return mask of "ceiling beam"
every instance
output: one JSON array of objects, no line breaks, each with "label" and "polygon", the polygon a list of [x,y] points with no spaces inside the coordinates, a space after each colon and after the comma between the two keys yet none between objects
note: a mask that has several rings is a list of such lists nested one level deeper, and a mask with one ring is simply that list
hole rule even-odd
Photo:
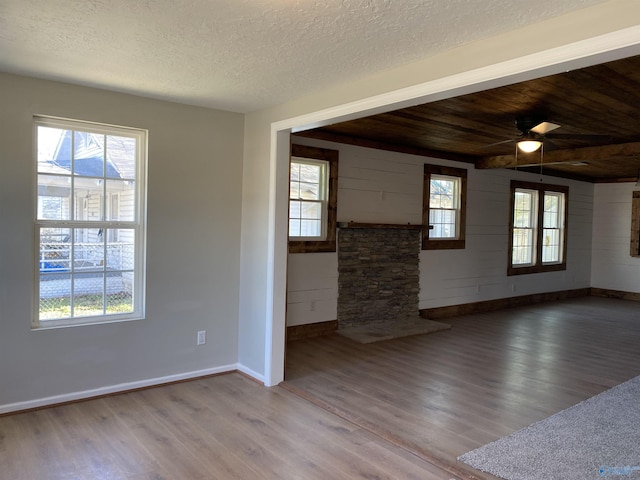
[{"label": "ceiling beam", "polygon": [[443,159],[475,164],[479,157],[468,155],[455,153],[404,145],[392,144],[380,141],[361,138],[324,131],[321,129],[316,129],[294,133],[291,137],[304,137],[369,148],[427,157]]},{"label": "ceiling beam", "polygon": [[530,154],[518,153],[516,164],[516,154],[485,157],[477,161],[475,166],[479,169],[523,167],[540,165],[541,164],[554,164],[572,162],[585,162],[610,159],[621,159],[628,158],[637,160],[640,155],[640,142],[634,142],[630,143],[618,144],[600,146],[559,150],[545,152],[541,162],[541,155],[540,151]]}]

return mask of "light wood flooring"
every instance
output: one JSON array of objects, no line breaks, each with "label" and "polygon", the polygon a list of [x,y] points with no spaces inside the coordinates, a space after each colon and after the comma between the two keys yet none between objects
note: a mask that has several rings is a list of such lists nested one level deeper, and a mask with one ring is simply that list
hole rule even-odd
[{"label": "light wood flooring", "polygon": [[640,303],[593,297],[575,299],[449,319],[452,330],[362,345],[337,335],[291,342],[287,346],[286,387],[339,415],[439,465],[448,465],[468,471],[468,467],[455,461],[458,456],[540,420],[640,374]]},{"label": "light wood flooring", "polygon": [[449,474],[361,428],[318,407],[280,387],[266,388],[238,373],[234,373],[30,412],[0,417],[0,480],[50,480],[75,479],[98,480],[289,479],[411,479],[442,480],[452,478]]},{"label": "light wood flooring", "polygon": [[15,480],[100,479],[138,480],[245,479],[402,479],[447,480],[454,478],[487,478],[455,463],[456,456],[505,435],[640,374],[640,303],[587,297],[574,300],[451,319],[452,330],[365,345],[358,344],[337,335],[289,343],[287,351],[287,381],[280,387],[266,388],[240,374],[223,375],[35,411],[0,417],[0,478]]}]

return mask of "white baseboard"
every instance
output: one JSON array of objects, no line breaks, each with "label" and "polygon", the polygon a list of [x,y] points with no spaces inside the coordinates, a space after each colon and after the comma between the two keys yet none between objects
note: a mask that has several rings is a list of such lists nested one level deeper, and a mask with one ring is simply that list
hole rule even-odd
[{"label": "white baseboard", "polygon": [[233,364],[213,368],[193,371],[172,375],[119,384],[88,390],[53,396],[8,404],[0,405],[0,414],[4,414],[13,412],[26,410],[101,396],[129,391],[141,388],[154,386],[216,374],[231,372],[238,370],[263,382],[261,375],[257,375],[249,369],[237,364]]},{"label": "white baseboard", "polygon": [[265,382],[265,378],[263,374],[260,374],[241,364],[237,364],[236,366],[237,370],[255,379],[264,384]]}]

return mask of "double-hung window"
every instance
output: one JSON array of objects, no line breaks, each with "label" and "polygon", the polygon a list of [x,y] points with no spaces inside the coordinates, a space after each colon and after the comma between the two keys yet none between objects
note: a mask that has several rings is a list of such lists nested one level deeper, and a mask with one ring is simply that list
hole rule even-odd
[{"label": "double-hung window", "polygon": [[41,328],[136,319],[144,317],[144,288],[146,149],[146,132],[142,130],[46,117],[35,117],[37,180],[37,208],[35,221],[37,289],[32,327]]},{"label": "double-hung window", "polygon": [[460,249],[465,248],[466,189],[467,173],[466,169],[424,164],[423,200],[423,212],[422,249]]},{"label": "double-hung window", "polygon": [[304,146],[293,144],[290,162],[289,195],[289,252],[294,253],[327,252],[336,250],[337,183],[338,151]]},{"label": "double-hung window", "polygon": [[289,236],[301,240],[325,240],[327,232],[325,219],[327,210],[328,186],[328,161],[292,157],[290,165],[290,198],[289,221]]},{"label": "double-hung window", "polygon": [[568,187],[513,181],[511,185],[511,211],[510,254],[508,274],[513,275],[527,273],[562,270],[566,269],[566,223]]}]

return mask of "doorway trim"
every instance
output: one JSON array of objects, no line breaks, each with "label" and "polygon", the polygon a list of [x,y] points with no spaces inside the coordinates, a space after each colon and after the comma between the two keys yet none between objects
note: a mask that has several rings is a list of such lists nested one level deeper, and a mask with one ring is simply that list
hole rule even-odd
[{"label": "doorway trim", "polygon": [[327,125],[471,93],[607,62],[640,54],[640,25],[632,27],[480,68],[369,97],[363,99],[271,123],[270,145],[269,215],[267,285],[267,308],[265,332],[265,362],[264,383],[268,386],[275,386],[284,380],[284,359],[286,320],[287,267],[288,183],[290,134]]}]

